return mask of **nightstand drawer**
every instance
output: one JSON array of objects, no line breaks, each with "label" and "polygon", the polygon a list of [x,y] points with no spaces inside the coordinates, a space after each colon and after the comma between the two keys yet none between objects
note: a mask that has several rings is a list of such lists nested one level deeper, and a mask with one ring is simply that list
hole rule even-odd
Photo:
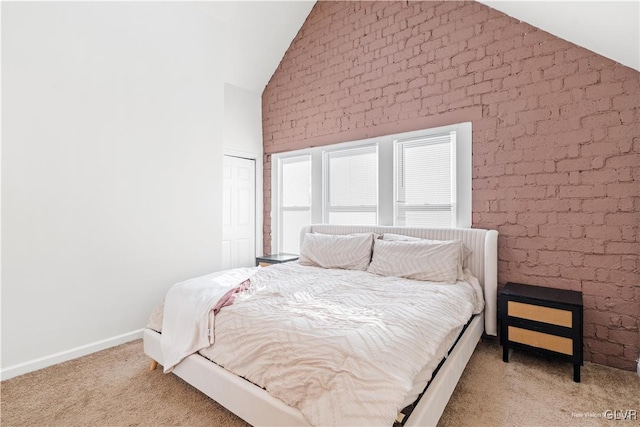
[{"label": "nightstand drawer", "polygon": [[549,334],[526,329],[522,329],[517,327],[509,326],[508,329],[508,337],[509,341],[529,345],[533,347],[541,348],[572,356],[573,354],[573,340],[569,338]]},{"label": "nightstand drawer", "polygon": [[573,323],[573,319],[571,311],[518,302],[512,301],[508,301],[507,310],[509,316],[541,322],[571,328]]}]

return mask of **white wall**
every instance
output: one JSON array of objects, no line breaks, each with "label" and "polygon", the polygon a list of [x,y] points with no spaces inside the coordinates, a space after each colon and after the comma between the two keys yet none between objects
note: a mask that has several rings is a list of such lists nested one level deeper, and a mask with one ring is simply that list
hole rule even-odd
[{"label": "white wall", "polygon": [[220,58],[224,44],[220,28],[212,18],[185,4],[117,2],[25,3],[2,2],[2,377],[21,364],[143,328],[154,305],[173,282],[220,269],[221,256],[221,208],[224,88]]},{"label": "white wall", "polygon": [[262,139],[262,130],[261,93],[246,89],[230,84],[225,84],[225,96],[224,100],[225,114],[225,127],[224,148],[241,152],[262,154],[263,150]]},{"label": "white wall", "polygon": [[224,97],[225,122],[224,131],[224,150],[225,154],[251,159],[255,159],[256,167],[256,255],[263,255],[263,163],[262,157],[263,153],[261,93],[246,89],[230,84],[225,84]]}]

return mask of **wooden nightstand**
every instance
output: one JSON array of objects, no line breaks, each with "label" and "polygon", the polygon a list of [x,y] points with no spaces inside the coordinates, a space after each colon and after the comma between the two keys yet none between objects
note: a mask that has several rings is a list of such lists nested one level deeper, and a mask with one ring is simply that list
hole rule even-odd
[{"label": "wooden nightstand", "polygon": [[583,305],[581,292],[549,288],[513,283],[507,283],[499,297],[500,323],[500,341],[503,348],[503,361],[508,362],[509,348],[520,349],[557,357],[572,362],[574,369],[573,378],[575,382],[580,382],[580,368],[583,364]]},{"label": "wooden nightstand", "polygon": [[294,261],[300,257],[298,255],[283,253],[277,254],[269,254],[258,257],[256,257],[256,265],[259,266],[266,267],[271,265],[276,264]]}]

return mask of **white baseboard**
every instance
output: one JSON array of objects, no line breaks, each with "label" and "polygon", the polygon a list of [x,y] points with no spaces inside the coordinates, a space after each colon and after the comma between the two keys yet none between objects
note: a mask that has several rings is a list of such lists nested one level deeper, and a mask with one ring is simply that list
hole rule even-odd
[{"label": "white baseboard", "polygon": [[4,369],[0,370],[0,380],[3,381],[17,376],[44,368],[93,353],[131,341],[142,338],[143,329],[140,329],[113,337],[102,340],[61,352],[8,367]]}]

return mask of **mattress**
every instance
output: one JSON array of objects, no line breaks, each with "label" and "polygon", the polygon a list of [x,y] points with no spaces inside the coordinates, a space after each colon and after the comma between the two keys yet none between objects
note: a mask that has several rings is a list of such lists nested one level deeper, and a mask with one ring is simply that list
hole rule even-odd
[{"label": "mattress", "polygon": [[[414,403],[427,386],[432,377],[435,370],[443,359],[448,355],[458,338],[464,330],[464,325],[450,332],[438,348],[435,355],[421,370],[414,378],[411,390],[406,396],[402,404],[402,408],[406,407]],[[214,355],[211,346],[198,352],[213,363],[217,363],[213,360]]]},{"label": "mattress", "polygon": [[338,270],[301,266],[295,262],[268,267],[252,278],[250,290],[238,296],[234,305],[225,308],[215,318],[215,345],[200,351],[202,355],[235,374],[265,389],[288,405],[298,409],[312,425],[390,425],[400,409],[413,402],[429,380],[433,371],[472,314],[483,309],[482,291],[473,276],[454,285],[449,285],[373,275],[364,271]]},{"label": "mattress", "polygon": [[[440,345],[437,350],[434,357],[428,362],[414,378],[411,390],[406,396],[401,407],[404,408],[414,403],[425,389],[430,381],[433,377],[434,372],[442,361],[450,352],[464,330],[464,325],[451,331]],[[163,303],[159,303],[153,312],[146,327],[160,333],[162,328],[162,315]],[[199,354],[206,358],[214,364],[211,347],[199,351]]]}]

